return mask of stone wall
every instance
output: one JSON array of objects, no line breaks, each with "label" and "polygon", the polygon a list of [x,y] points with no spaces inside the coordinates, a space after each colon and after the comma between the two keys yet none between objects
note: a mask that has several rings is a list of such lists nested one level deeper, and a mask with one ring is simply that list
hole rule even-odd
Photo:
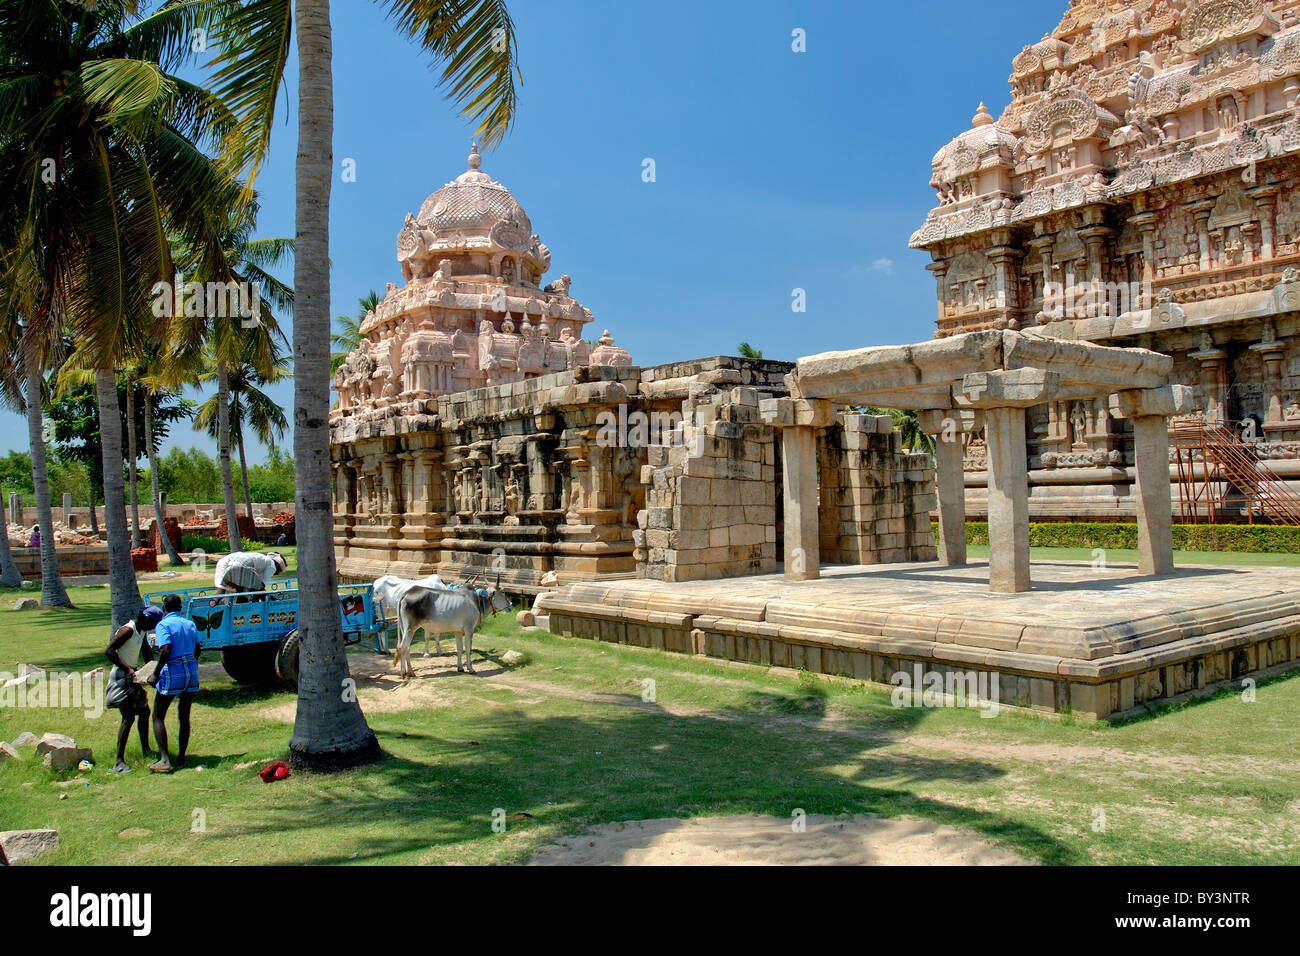
[{"label": "stone wall", "polygon": [[938,556],[929,514],[938,508],[933,467],[929,453],[904,453],[901,433],[894,430],[891,417],[842,413],[818,438],[821,495],[819,510],[821,559],[828,563],[867,564],[935,560]]},{"label": "stone wall", "polygon": [[515,592],[536,593],[543,576],[553,571],[561,582],[636,575],[637,514],[647,508],[642,472],[656,438],[681,441],[684,416],[695,416],[698,399],[740,386],[781,395],[790,363],[718,357],[642,369],[634,366],[585,366],[550,375],[353,413],[336,421],[330,436],[335,477],[335,539],[341,579],[367,581],[387,572],[416,578],[433,572],[457,580],[479,571]]},{"label": "stone wall", "polygon": [[638,515],[637,577],[668,581],[726,577],[771,571],[776,563],[777,522],[774,429],[759,422],[758,399],[771,393],[740,385],[727,392],[701,382],[684,404],[677,444],[652,446],[648,451],[648,463],[642,470],[647,508]]}]

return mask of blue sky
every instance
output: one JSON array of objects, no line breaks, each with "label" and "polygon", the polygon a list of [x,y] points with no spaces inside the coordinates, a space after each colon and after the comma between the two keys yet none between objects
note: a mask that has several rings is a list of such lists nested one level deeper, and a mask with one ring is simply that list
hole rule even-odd
[{"label": "blue sky", "polygon": [[[1010,58],[1059,23],[1066,1],[986,0],[975,17],[967,0],[930,0],[923,8],[894,3],[660,0],[653,4],[584,0],[518,0],[513,5],[523,76],[516,123],[503,144],[484,154],[483,169],[512,190],[553,255],[548,280],[570,274],[573,294],[597,316],[586,337],[595,338],[606,327],[641,365],[733,352],[745,340],[772,358],[790,359],[824,350],[924,340],[932,335],[935,305],[927,254],[908,250],[906,242],[935,201],[928,180],[933,152],[968,125],[981,99],[996,117],[1009,100]],[[432,69],[414,46],[394,36],[379,6],[362,0],[334,0],[335,162],[331,236],[333,312],[355,312],[358,296],[400,280],[394,241],[406,213],[465,168],[473,130],[440,95]],[[259,187],[263,204],[258,231],[265,236],[292,236],[296,85],[291,81]],[[0,449],[27,447],[25,421],[5,412],[0,417]],[[211,440],[183,425],[168,443],[214,449]],[[791,312],[792,289],[805,289],[807,312]],[[356,161],[356,182],[341,182],[342,162]],[[791,51],[794,29],[806,31],[806,52]],[[645,158],[655,161],[656,182],[641,179]],[[287,407],[291,385],[276,390]]]}]

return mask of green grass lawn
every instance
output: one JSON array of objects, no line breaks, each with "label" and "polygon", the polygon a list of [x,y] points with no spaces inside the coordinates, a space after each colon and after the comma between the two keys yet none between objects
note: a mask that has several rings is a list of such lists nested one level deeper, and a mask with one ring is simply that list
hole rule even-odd
[{"label": "green grass lawn", "polygon": [[[136,769],[124,777],[109,776],[117,714],[88,719],[79,711],[0,708],[0,739],[11,740],[23,730],[63,732],[94,748],[97,766],[89,773],[54,774],[30,756],[0,763],[0,829],[54,827],[61,833],[62,847],[40,861],[55,864],[240,863],[484,863],[518,861],[542,845],[595,824],[637,819],[744,813],[764,814],[874,812],[963,826],[1037,861],[1070,864],[1193,864],[1300,863],[1300,749],[1295,732],[1300,680],[1292,676],[1261,684],[1254,703],[1233,692],[1120,725],[1076,723],[1006,710],[989,720],[974,710],[893,708],[887,693],[857,684],[521,631],[503,614],[481,631],[476,650],[486,655],[476,677],[442,669],[404,685],[391,678],[360,682],[367,716],[389,758],[380,764],[332,776],[298,775],[268,786],[255,771],[287,753],[294,699],[290,693],[243,688],[223,676],[206,679],[195,709],[189,768],[165,778],[144,772],[134,737],[126,755]],[[108,590],[72,588],[77,611],[11,611],[13,591],[0,592],[0,672],[29,661],[53,671],[97,668],[107,636]],[[354,661],[375,671],[378,655],[356,647]],[[505,833],[492,832],[493,813],[500,808],[508,818]],[[525,655],[510,668],[499,662],[507,649]],[[642,699],[652,679],[654,700]]]}]

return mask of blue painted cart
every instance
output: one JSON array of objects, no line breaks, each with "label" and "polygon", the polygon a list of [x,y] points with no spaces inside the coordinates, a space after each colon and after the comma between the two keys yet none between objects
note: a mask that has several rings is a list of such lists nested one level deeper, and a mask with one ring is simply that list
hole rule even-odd
[{"label": "blue painted cart", "polygon": [[[211,587],[150,594],[147,602],[160,606],[169,594],[179,595],[183,601],[182,613],[195,623],[203,650],[221,650],[224,669],[237,682],[263,685],[280,679],[296,685],[299,651],[297,620],[299,596],[296,578],[273,581],[265,591],[230,594]],[[337,591],[346,644],[351,645],[373,638],[377,653],[387,649],[386,633],[396,622],[385,615],[382,602],[375,599],[371,584],[341,585]]]}]

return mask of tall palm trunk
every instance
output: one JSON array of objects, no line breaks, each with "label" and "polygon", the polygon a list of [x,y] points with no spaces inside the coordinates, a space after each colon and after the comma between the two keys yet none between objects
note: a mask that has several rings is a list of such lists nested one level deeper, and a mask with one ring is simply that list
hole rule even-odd
[{"label": "tall palm trunk", "polygon": [[126,393],[126,411],[128,450],[128,495],[131,511],[131,550],[141,547],[140,515],[138,501],[138,492],[137,447],[135,421],[135,382],[128,379]]},{"label": "tall palm trunk", "polygon": [[296,528],[299,551],[299,623],[300,649],[298,703],[290,751],[291,764],[307,769],[327,770],[377,760],[382,754],[354,693],[347,693],[349,674],[341,625],[333,538],[328,421],[330,377],[329,208],[333,160],[332,51],[328,0],[299,0],[295,3],[299,72],[299,118],[296,172],[295,310],[293,341],[295,358],[294,431]]},{"label": "tall palm trunk", "polygon": [[89,503],[89,519],[91,527],[91,531],[94,536],[100,537],[101,533],[98,521],[97,512],[97,496],[92,483],[90,492]]},{"label": "tall palm trunk", "polygon": [[146,454],[148,459],[150,472],[151,496],[156,525],[159,530],[161,540],[168,556],[169,563],[173,566],[184,565],[167,532],[164,512],[161,502],[158,471],[153,439],[151,409],[152,403],[152,390],[145,393],[144,419]]},{"label": "tall palm trunk", "polygon": [[237,441],[243,493],[247,519],[253,521],[253,509],[249,485],[244,442],[241,428],[241,433]]},{"label": "tall palm trunk", "polygon": [[109,556],[109,576],[113,632],[140,611],[141,600],[130,552],[123,468],[121,415],[114,371],[107,369],[98,369],[94,372],[99,416],[105,504],[105,519]]},{"label": "tall palm trunk", "polygon": [[218,382],[218,432],[219,454],[223,496],[230,549],[232,553],[242,550],[238,523],[231,461],[230,398],[228,369],[224,360],[218,360],[217,368]]},{"label": "tall palm trunk", "polygon": [[73,607],[62,581],[56,553],[44,439],[42,407],[42,379],[41,368],[37,362],[29,360],[26,372],[26,399],[31,461],[40,539],[41,583],[41,606],[69,608]]},{"label": "tall palm trunk", "polygon": [[15,563],[10,547],[5,506],[3,496],[0,496],[0,585],[12,587],[19,587],[22,583],[22,577]]}]

